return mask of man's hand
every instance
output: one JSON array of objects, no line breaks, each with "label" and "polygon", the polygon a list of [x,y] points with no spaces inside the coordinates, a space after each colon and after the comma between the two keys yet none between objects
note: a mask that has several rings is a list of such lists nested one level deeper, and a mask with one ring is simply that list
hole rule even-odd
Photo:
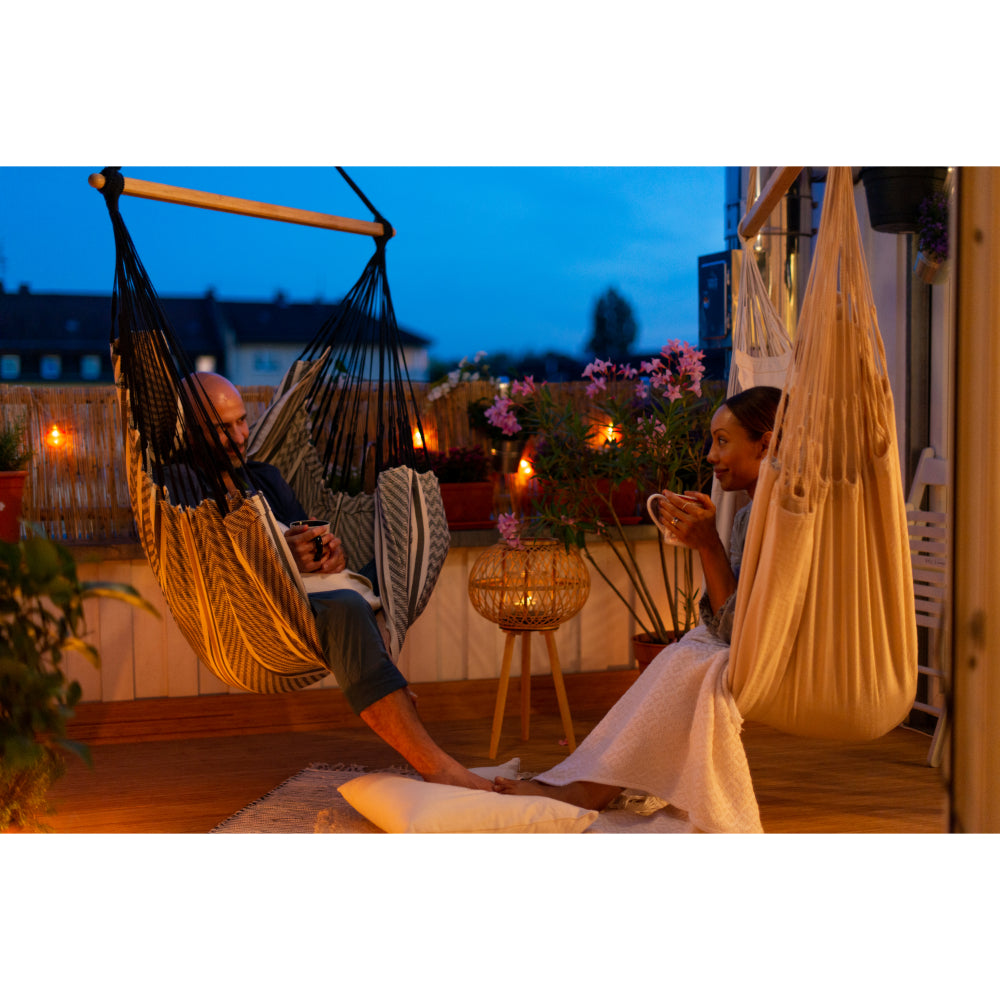
[{"label": "man's hand", "polygon": [[[328,527],[314,527],[299,526],[289,528],[284,535],[297,566],[301,573],[337,573],[346,569],[346,559],[341,540],[330,533]],[[319,539],[321,547],[321,558],[317,558],[315,539]]]}]

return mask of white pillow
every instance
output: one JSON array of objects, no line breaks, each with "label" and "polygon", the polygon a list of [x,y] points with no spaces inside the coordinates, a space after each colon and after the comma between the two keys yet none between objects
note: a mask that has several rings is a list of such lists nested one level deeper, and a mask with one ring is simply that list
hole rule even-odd
[{"label": "white pillow", "polygon": [[[425,782],[420,779],[382,773],[373,773],[360,776],[340,786],[339,791],[351,806],[382,830],[391,833],[567,833],[584,832],[598,817],[598,813],[542,796],[513,795]],[[500,768],[478,770],[498,772]]]}]

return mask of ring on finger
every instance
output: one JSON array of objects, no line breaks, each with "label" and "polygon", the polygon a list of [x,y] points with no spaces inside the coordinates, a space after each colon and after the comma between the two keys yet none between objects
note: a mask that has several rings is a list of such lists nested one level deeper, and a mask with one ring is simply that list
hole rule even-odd
[{"label": "ring on finger", "polygon": [[674,517],[671,522],[672,525],[676,525],[680,522],[678,517]]}]

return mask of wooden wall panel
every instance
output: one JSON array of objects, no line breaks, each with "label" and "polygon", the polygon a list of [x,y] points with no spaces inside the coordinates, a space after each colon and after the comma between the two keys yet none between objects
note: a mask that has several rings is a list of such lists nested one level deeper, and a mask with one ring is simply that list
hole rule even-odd
[{"label": "wooden wall panel", "polygon": [[[135,669],[133,608],[125,603],[112,600],[104,600],[100,610],[99,633],[100,639],[98,647],[101,655],[101,701],[124,701],[135,699],[134,673]],[[109,582],[131,585],[132,579],[131,563],[127,561],[101,563],[99,569],[99,578]]]},{"label": "wooden wall panel", "polygon": [[[83,701],[101,701],[102,675],[100,670],[95,668],[92,663],[79,653],[69,652],[64,657],[62,664],[63,671],[68,679],[77,681],[81,687]],[[103,600],[94,598],[84,601],[85,631],[80,637],[86,642],[100,649],[100,613]],[[77,577],[82,582],[94,582],[101,578],[96,564],[81,563],[77,567]]]},{"label": "wooden wall panel", "polygon": [[[161,613],[161,618],[113,601],[93,602],[88,609],[88,625],[105,664],[100,674],[79,657],[72,658],[72,676],[83,685],[85,701],[107,701],[242,693],[226,685],[200,663],[174,622],[150,570],[143,559],[78,564],[82,577],[131,583]],[[414,683],[497,679],[500,673],[505,637],[499,627],[477,614],[468,598],[468,576],[482,548],[455,546],[449,554],[427,608],[409,632],[399,664],[404,676]],[[591,567],[591,594],[582,611],[556,631],[556,643],[563,672],[571,674],[633,667],[631,648],[633,621],[607,583]],[[620,590],[635,601],[628,578],[607,546],[594,546],[595,559]],[[658,575],[657,539],[637,540],[636,551],[647,572]],[[550,668],[544,644],[539,636],[532,644],[532,674],[547,674]],[[336,680],[331,673],[312,689],[337,689]],[[519,671],[519,649],[513,670]]]}]

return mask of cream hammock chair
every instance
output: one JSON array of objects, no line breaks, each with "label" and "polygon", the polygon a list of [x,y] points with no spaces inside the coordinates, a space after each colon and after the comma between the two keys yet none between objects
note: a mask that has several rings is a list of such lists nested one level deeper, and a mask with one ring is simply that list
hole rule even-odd
[{"label": "cream hammock chair", "polygon": [[117,208],[121,193],[375,235],[376,248],[362,275],[284,378],[264,415],[251,429],[247,457],[276,465],[310,516],[330,519],[332,532],[344,540],[349,569],[357,571],[375,558],[390,654],[397,657],[408,628],[425,607],[446,556],[450,539],[436,476],[426,470],[426,454],[413,448],[413,429],[420,429],[419,414],[405,368],[385,272],[385,246],[393,231],[346,175],[340,172],[376,217],[372,224],[125,179],[112,167],[89,179],[105,196],[114,231],[116,250],[112,346],[129,489],[140,541],[176,623],[203,663],[228,685],[259,692],[292,691],[309,685],[329,674],[302,580],[274,516],[245,468],[236,470],[242,490],[221,477],[213,438],[200,430],[219,423],[205,394],[182,392],[181,379],[194,370],[168,322]]},{"label": "cream hammock chair", "polygon": [[[769,454],[762,463],[744,546],[727,683],[742,716],[797,735],[858,740],[877,738],[901,723],[912,705],[917,681],[916,629],[907,527],[891,389],[857,221],[850,168],[830,168],[817,244]],[[764,287],[751,282],[748,290],[766,314]],[[753,311],[747,307],[738,314],[746,324]],[[745,328],[734,334],[734,342],[749,335]],[[743,268],[749,278],[757,269]]]}]

